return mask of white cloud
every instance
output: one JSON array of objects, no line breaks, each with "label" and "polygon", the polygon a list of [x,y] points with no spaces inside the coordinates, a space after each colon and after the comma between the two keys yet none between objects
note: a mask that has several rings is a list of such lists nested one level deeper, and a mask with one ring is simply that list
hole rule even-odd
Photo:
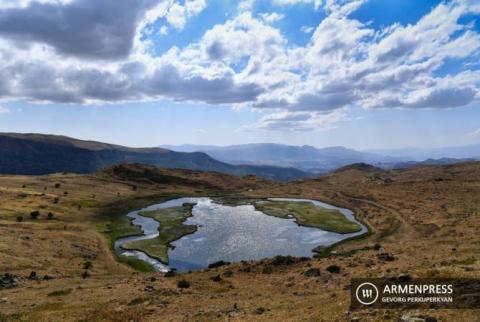
[{"label": "white cloud", "polygon": [[[309,3],[324,7],[327,16],[316,27],[307,46],[295,46],[271,23],[282,18],[279,13],[269,13],[254,18],[250,12],[240,10],[238,15],[209,29],[200,40],[181,49],[174,47],[160,57],[149,54],[150,40],[139,35],[148,35],[155,21],[164,17],[170,25],[161,27],[157,32],[161,34],[168,32],[168,27],[182,29],[189,19],[206,8],[206,1],[188,1],[167,6],[168,2],[159,0],[143,0],[129,2],[82,0],[84,5],[89,4],[87,12],[97,12],[100,6],[111,9],[120,19],[101,19],[96,15],[78,14],[73,3],[60,6],[51,3],[38,5],[35,13],[28,6],[21,10],[0,9],[0,99],[23,99],[32,101],[78,103],[155,100],[160,98],[232,105],[238,107],[252,107],[267,113],[254,128],[308,130],[318,128],[329,128],[343,117],[346,109],[352,106],[367,108],[452,108],[471,104],[480,98],[480,72],[466,66],[460,71],[448,76],[439,76],[435,73],[450,59],[478,57],[480,50],[480,34],[470,25],[461,24],[461,17],[480,10],[475,1],[454,1],[440,4],[416,23],[404,26],[397,23],[379,30],[349,17],[364,1],[296,1],[278,0],[278,4]],[[55,21],[52,10],[67,17],[74,17],[85,23],[76,25]],[[245,8],[253,5],[254,1],[243,1]],[[41,28],[47,22],[51,25],[48,32]]]},{"label": "white cloud", "polygon": [[274,12],[270,13],[265,13],[261,14],[261,18],[266,22],[269,23],[273,23],[281,20],[285,17],[283,16],[285,15]]},{"label": "white cloud", "polygon": [[238,7],[238,11],[241,12],[250,11],[252,10],[255,3],[255,0],[243,0],[239,3]]},{"label": "white cloud", "polygon": [[255,130],[278,131],[308,131],[319,130],[323,131],[335,128],[335,124],[345,118],[346,114],[344,110],[337,110],[329,113],[323,113],[315,112],[311,113],[303,112],[280,112],[263,116],[257,123],[243,128],[240,130],[247,131]]},{"label": "white cloud", "polygon": [[316,9],[320,8],[323,2],[322,0],[273,0],[272,2],[276,5],[283,5],[281,6],[287,5],[306,4],[313,4],[315,8]]},{"label": "white cloud", "polygon": [[168,33],[168,27],[164,25],[165,26],[161,26],[158,32],[161,35],[167,35]]},{"label": "white cloud", "polygon": [[314,31],[315,29],[315,27],[309,26],[302,26],[300,29],[301,32],[308,34]]},{"label": "white cloud", "polygon": [[188,19],[201,13],[207,5],[205,0],[186,0],[183,6],[177,2],[174,3],[170,6],[166,15],[166,19],[172,27],[180,30],[184,28],[186,23]]},{"label": "white cloud", "polygon": [[10,111],[7,107],[0,105],[0,114],[5,114],[10,112]]}]

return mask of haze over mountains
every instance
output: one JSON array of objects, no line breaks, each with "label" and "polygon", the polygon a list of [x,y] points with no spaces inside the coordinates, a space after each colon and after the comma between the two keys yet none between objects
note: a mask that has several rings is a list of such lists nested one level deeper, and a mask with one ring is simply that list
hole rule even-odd
[{"label": "haze over mountains", "polygon": [[431,149],[408,149],[359,151],[342,147],[336,147],[316,148],[308,145],[298,146],[264,143],[258,144],[247,144],[226,146],[190,145],[183,145],[177,146],[165,145],[161,146],[175,151],[190,152],[203,152],[220,161],[235,164],[262,164],[297,168],[307,172],[324,173],[354,163],[366,163],[386,168],[397,168],[413,166],[419,164],[444,164],[453,163],[469,159],[480,159],[480,145]]},{"label": "haze over mountains", "polygon": [[187,169],[219,172],[243,176],[248,175],[254,175],[273,180],[286,181],[310,176],[311,175],[294,168],[283,168],[271,166],[239,165],[233,165],[218,161],[204,153],[200,152],[188,153],[172,151],[160,148],[132,148],[92,141],[84,141],[62,136],[35,134],[1,133],[0,138],[0,174],[31,174],[35,175],[59,172],[89,173],[110,165],[122,163],[142,163],[162,167]]},{"label": "haze over mountains", "polygon": [[273,180],[284,181],[313,177],[355,163],[365,163],[384,168],[404,168],[419,165],[446,164],[459,162],[465,160],[480,159],[480,145],[475,146],[425,150],[393,150],[359,151],[342,147],[329,147],[320,149],[310,146],[294,146],[278,144],[253,144],[235,145],[223,147],[186,145],[180,146],[168,146],[149,148],[134,148],[92,141],[85,141],[62,136],[35,134],[0,133],[0,174],[31,174],[35,175],[59,172],[89,173],[114,164],[125,163],[140,163],[169,168],[175,168],[218,172],[242,176],[253,175]]}]

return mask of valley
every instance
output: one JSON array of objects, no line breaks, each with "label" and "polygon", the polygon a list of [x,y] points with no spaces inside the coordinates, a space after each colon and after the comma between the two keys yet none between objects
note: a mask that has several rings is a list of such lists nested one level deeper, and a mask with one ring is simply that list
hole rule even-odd
[{"label": "valley", "polygon": [[[196,320],[201,321],[224,320],[294,320],[303,319],[333,321],[356,319],[367,321],[397,320],[406,316],[434,317],[439,320],[462,319],[469,322],[477,315],[475,310],[427,310],[417,311],[373,310],[349,311],[349,282],[352,277],[398,276],[404,273],[414,277],[479,277],[477,230],[480,199],[480,163],[473,162],[453,165],[420,167],[407,170],[388,171],[361,165],[353,165],[319,178],[286,183],[278,183],[254,177],[241,178],[218,173],[165,169],[142,165],[118,165],[89,175],[55,174],[44,176],[0,176],[0,231],[2,238],[0,245],[0,271],[14,277],[3,278],[0,293],[0,320],[71,321],[96,321],[113,320],[154,321],[160,316],[166,320]],[[322,249],[317,258],[305,259],[285,256],[249,261],[166,276],[160,272],[154,272],[143,262],[130,258],[116,257],[112,244],[121,236],[140,234],[138,227],[127,225],[129,212],[183,196],[224,198],[231,203],[244,203],[238,200],[278,197],[321,200],[334,205],[352,210],[371,230],[365,236]],[[39,210],[39,216],[34,220],[29,213]],[[308,272],[318,268],[319,276]]]}]

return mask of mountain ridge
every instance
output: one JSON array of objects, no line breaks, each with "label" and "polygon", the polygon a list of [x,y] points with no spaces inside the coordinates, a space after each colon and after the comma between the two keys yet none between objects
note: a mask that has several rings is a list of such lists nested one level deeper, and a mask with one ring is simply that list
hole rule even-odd
[{"label": "mountain ridge", "polygon": [[285,181],[309,177],[309,174],[295,168],[284,168],[265,165],[260,166],[248,165],[233,165],[219,161],[201,152],[188,153],[172,151],[161,148],[131,148],[119,145],[110,144],[94,141],[85,141],[63,136],[39,134],[0,133],[0,173],[7,174],[34,174],[38,175],[59,172],[90,173],[111,165],[123,163],[142,163],[162,167],[221,172],[240,176],[255,175],[272,180]]}]

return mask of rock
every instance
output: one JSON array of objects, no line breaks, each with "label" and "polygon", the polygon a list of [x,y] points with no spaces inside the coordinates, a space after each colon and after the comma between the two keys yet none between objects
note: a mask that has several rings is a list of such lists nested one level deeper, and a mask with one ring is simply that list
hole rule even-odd
[{"label": "rock", "polygon": [[223,280],[222,279],[220,275],[216,275],[210,278],[210,279],[215,282],[219,282]]},{"label": "rock", "polygon": [[395,259],[395,258],[392,254],[386,253],[379,253],[381,254],[377,254],[377,258],[382,261],[394,261]]},{"label": "rock", "polygon": [[316,277],[320,276],[320,269],[316,268],[311,268],[309,269],[303,273],[304,276],[311,277]]},{"label": "rock", "polygon": [[148,286],[145,286],[144,291],[149,292],[154,291],[154,287],[150,285],[146,285]]},{"label": "rock", "polygon": [[17,284],[18,279],[17,277],[11,274],[7,273],[5,273],[3,277],[0,277],[0,289],[5,288],[11,288],[16,287],[18,286],[18,282]]},{"label": "rock", "polygon": [[208,265],[208,268],[215,268],[227,265],[230,265],[230,262],[226,262],[226,261],[221,260],[216,262],[215,262]]},{"label": "rock", "polygon": [[341,269],[340,266],[336,265],[331,265],[327,267],[326,270],[331,273],[340,273]]},{"label": "rock", "polygon": [[437,320],[435,317],[427,316],[428,317],[420,316],[412,316],[408,314],[404,314],[400,319],[401,322],[437,322]]},{"label": "rock", "polygon": [[223,276],[228,278],[232,277],[234,273],[232,272],[234,271],[228,270],[224,272],[223,275]]}]

